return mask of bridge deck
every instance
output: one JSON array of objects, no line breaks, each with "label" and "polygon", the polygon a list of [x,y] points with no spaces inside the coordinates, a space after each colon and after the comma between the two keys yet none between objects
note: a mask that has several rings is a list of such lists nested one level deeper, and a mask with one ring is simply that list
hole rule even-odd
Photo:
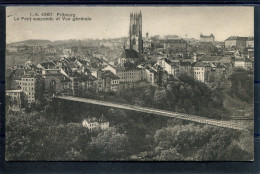
[{"label": "bridge deck", "polygon": [[153,108],[143,107],[134,105],[122,104],[115,103],[111,102],[107,102],[99,100],[90,99],[71,96],[59,96],[55,98],[61,99],[74,101],[87,103],[105,106],[123,109],[148,113],[164,116],[169,117],[181,119],[204,124],[221,127],[239,130],[246,130],[242,125],[235,123],[233,123],[230,121],[216,120],[202,117],[188,114],[180,113],[164,110],[157,109]]}]

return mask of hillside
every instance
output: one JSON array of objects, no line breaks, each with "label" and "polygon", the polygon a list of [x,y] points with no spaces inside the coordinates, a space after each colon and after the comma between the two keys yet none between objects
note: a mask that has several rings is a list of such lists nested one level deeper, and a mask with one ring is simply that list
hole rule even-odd
[{"label": "hillside", "polygon": [[38,40],[30,39],[32,40],[27,40],[18,42],[14,42],[14,43],[7,44],[7,46],[13,46],[11,47],[21,46],[28,45],[26,46],[35,45],[41,46],[51,44],[51,41],[47,40]]}]

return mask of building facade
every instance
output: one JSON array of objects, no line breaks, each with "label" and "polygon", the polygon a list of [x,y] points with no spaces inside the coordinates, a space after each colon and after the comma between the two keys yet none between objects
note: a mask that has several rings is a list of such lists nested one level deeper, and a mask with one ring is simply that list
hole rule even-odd
[{"label": "building facade", "polygon": [[248,38],[246,37],[231,36],[230,38],[229,36],[229,38],[225,40],[225,48],[230,48],[234,47],[237,48],[242,49],[246,47],[246,42]]},{"label": "building facade", "polygon": [[88,128],[90,130],[99,130],[97,129],[105,130],[109,128],[109,123],[105,118],[103,114],[102,115],[99,119],[96,119],[95,117],[84,119],[82,122],[82,126]]},{"label": "building facade", "polygon": [[234,67],[237,68],[242,68],[247,70],[252,69],[253,69],[253,61],[250,60],[246,58],[237,58],[239,59],[235,59],[234,63]]},{"label": "building facade", "polygon": [[[10,100],[9,105],[10,110],[15,111],[20,111],[21,107],[21,102],[22,104],[21,100],[22,90],[20,89],[18,90],[6,90],[6,96],[11,98],[9,98]],[[8,104],[7,102],[6,104]]]},{"label": "building facade", "polygon": [[25,95],[25,100],[29,103],[35,102],[37,98],[36,97],[37,93],[42,92],[44,91],[40,91],[43,89],[43,82],[41,76],[33,72],[30,72],[21,77],[20,84],[21,89]]},{"label": "building facade", "polygon": [[140,81],[144,79],[143,70],[138,68],[135,68],[127,69],[119,67],[119,68],[116,69],[116,75],[119,77],[120,81],[120,82],[124,82],[129,83],[136,82]]},{"label": "building facade", "polygon": [[197,62],[193,67],[193,73],[194,79],[195,79],[201,82],[205,82],[204,83],[209,81],[209,74],[211,71],[211,66],[209,64],[201,62]]},{"label": "building facade", "polygon": [[246,41],[246,47],[249,48],[254,48],[254,37],[248,37],[248,39]]},{"label": "building facade", "polygon": [[203,42],[209,42],[213,43],[215,40],[215,38],[213,34],[208,35],[210,36],[204,35],[201,34],[200,37],[200,41]]},{"label": "building facade", "polygon": [[114,74],[110,71],[106,70],[107,71],[103,71],[99,70],[97,73],[97,91],[100,92],[105,92],[114,91],[114,92],[118,91],[119,87],[119,83],[120,83],[119,77]]},{"label": "building facade", "polygon": [[186,51],[187,49],[187,42],[185,40],[181,39],[169,39],[167,40],[162,40],[164,48],[165,49],[169,49],[175,51]]}]

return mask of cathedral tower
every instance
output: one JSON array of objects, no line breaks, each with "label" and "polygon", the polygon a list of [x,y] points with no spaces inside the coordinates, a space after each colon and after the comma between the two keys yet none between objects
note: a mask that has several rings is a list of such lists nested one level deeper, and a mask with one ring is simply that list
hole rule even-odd
[{"label": "cathedral tower", "polygon": [[142,31],[142,14],[140,10],[140,13],[131,13],[130,16],[129,36],[127,44],[128,49],[137,51],[139,54],[140,56],[143,52],[143,48]]}]

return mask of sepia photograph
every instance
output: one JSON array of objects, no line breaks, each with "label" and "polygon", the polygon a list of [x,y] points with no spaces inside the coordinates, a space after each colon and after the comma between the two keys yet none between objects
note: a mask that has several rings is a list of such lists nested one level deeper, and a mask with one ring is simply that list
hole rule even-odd
[{"label": "sepia photograph", "polygon": [[6,6],[5,101],[5,160],[10,161],[254,161],[254,6],[140,6]]}]

